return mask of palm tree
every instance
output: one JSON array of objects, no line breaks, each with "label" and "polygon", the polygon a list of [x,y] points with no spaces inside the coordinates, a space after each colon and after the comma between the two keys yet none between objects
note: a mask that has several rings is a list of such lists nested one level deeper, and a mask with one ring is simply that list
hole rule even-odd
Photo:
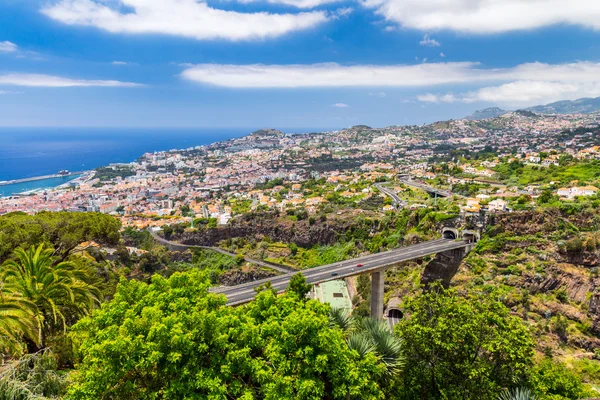
[{"label": "palm tree", "polygon": [[38,345],[38,324],[35,315],[35,305],[27,300],[20,297],[0,293],[0,351],[7,352],[14,354],[21,350],[22,339],[26,338]]},{"label": "palm tree", "polygon": [[402,352],[403,345],[401,340],[395,335],[387,323],[370,317],[362,318],[349,316],[351,315],[347,310],[339,309],[331,309],[329,317],[330,325],[339,327],[346,333],[348,346],[362,357],[368,354],[375,354],[386,367],[388,374],[394,374],[400,371],[404,365],[404,358]]},{"label": "palm tree", "polygon": [[1,275],[4,281],[6,292],[17,296],[21,296],[34,305],[33,311],[38,324],[38,345],[43,347],[48,331],[58,325],[65,330],[67,325],[67,318],[64,311],[69,310],[68,316],[78,317],[89,314],[95,305],[99,303],[101,296],[100,291],[95,287],[86,283],[87,274],[68,261],[53,265],[52,250],[41,244],[37,248],[33,246],[27,250],[17,249],[15,253],[17,260],[10,260],[4,264]]},{"label": "palm tree", "polygon": [[530,389],[524,388],[518,388],[511,390],[507,390],[502,393],[498,396],[498,400],[536,400],[537,398],[531,391]]}]

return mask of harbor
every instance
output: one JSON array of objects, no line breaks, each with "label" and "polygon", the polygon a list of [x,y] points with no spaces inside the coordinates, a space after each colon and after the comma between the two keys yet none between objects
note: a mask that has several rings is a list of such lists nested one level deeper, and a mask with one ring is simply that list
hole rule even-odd
[{"label": "harbor", "polygon": [[60,178],[66,178],[71,177],[77,175],[83,175],[86,171],[71,172],[69,171],[59,171],[58,173],[49,175],[30,177],[28,178],[16,179],[5,181],[0,181],[0,186],[4,186],[24,183],[51,179]]},{"label": "harbor", "polygon": [[81,178],[89,175],[89,171],[84,171],[78,172],[59,173],[50,175],[19,179],[0,182],[0,197],[13,196],[17,196],[28,195],[43,190],[51,189],[75,183]]}]

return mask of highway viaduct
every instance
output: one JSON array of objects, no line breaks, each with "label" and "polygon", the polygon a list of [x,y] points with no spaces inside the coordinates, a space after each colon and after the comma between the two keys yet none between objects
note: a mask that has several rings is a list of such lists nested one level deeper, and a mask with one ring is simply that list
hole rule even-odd
[{"label": "highway viaduct", "polygon": [[[442,238],[417,244],[326,265],[301,271],[308,284],[317,284],[337,279],[341,279],[367,273],[371,274],[371,316],[382,319],[384,308],[384,279],[386,270],[403,262],[421,258],[435,254],[441,258],[443,264],[446,260],[450,264],[457,266],[460,261],[479,239],[479,233],[474,231],[462,231],[452,228],[443,228]],[[212,292],[223,294],[227,297],[227,304],[232,306],[239,305],[252,301],[256,295],[255,288],[270,281],[272,289],[280,293],[285,291],[292,276],[298,272],[293,272],[266,279],[260,280],[230,287],[214,288]]]},{"label": "highway viaduct", "polygon": [[[382,318],[384,310],[384,285],[385,271],[403,262],[421,258],[435,254],[436,258],[427,265],[433,265],[433,269],[450,269],[457,268],[460,261],[479,239],[479,232],[467,230],[460,231],[455,228],[442,228],[442,238],[424,242],[417,244],[359,257],[301,271],[282,270],[280,266],[276,266],[255,260],[247,260],[285,273],[281,275],[234,286],[213,288],[211,292],[225,295],[227,299],[227,305],[234,306],[244,304],[253,300],[256,295],[255,288],[270,281],[271,286],[276,292],[281,293],[285,291],[292,277],[300,271],[309,284],[317,284],[337,279],[341,279],[368,273],[371,274],[371,302],[370,307],[371,315],[376,318]],[[154,238],[163,244],[176,251],[183,251],[190,248],[199,247],[215,251],[220,249],[197,246],[183,245],[168,241],[152,232]],[[221,252],[234,256],[236,255],[222,250]]]}]

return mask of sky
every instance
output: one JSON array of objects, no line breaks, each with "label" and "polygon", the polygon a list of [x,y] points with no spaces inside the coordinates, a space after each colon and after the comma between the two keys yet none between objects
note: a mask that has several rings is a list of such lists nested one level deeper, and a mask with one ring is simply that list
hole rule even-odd
[{"label": "sky", "polygon": [[514,109],[560,100],[600,96],[600,0],[149,0],[0,0],[0,126],[143,127],[268,127],[292,129],[339,128],[360,124],[375,126],[418,124],[466,116],[475,110],[492,106]]}]

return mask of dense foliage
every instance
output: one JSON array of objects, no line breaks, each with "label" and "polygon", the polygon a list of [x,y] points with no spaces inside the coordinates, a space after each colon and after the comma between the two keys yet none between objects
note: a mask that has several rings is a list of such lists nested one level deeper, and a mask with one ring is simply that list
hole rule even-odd
[{"label": "dense foliage", "polygon": [[[538,362],[533,358],[534,342],[557,337],[561,344],[584,343],[592,325],[583,313],[576,314],[577,322],[554,311],[548,315],[546,305],[571,310],[588,305],[574,299],[569,288],[538,294],[517,279],[535,283],[552,275],[556,262],[545,256],[548,249],[555,246],[555,259],[588,256],[600,250],[597,213],[592,199],[555,207],[553,196],[545,196],[542,211],[521,216],[525,230],[536,220],[538,234],[521,234],[515,221],[490,218],[487,234],[466,260],[455,282],[460,290],[422,292],[419,286],[423,266],[413,263],[389,272],[385,282],[403,301],[404,318],[392,332],[387,325],[369,318],[370,281],[367,274],[358,277],[353,316],[306,298],[310,288],[300,274],[293,278],[285,295],[277,296],[266,287],[252,304],[234,308],[225,306],[224,298],[208,291],[210,285],[266,276],[236,258],[205,250],[176,254],[155,243],[147,231],[124,230],[121,237],[117,220],[101,214],[43,213],[33,216],[16,213],[0,217],[0,248],[2,252],[0,307],[0,343],[6,366],[0,367],[0,398],[26,400],[65,395],[70,399],[177,399],[181,398],[302,399],[401,399],[524,399],[553,400],[592,397],[584,382],[599,382],[598,363],[590,359],[573,360],[568,366],[560,362],[555,349],[538,347]],[[434,207],[376,215],[365,213],[338,229],[336,218],[323,215],[293,223],[292,231],[302,225],[336,230],[335,242],[310,246],[278,242],[267,236],[257,240],[234,237],[225,243],[233,251],[306,268],[427,239],[457,215],[452,205],[441,199]],[[81,251],[80,243],[90,239],[117,249],[112,258],[92,247]],[[137,247],[141,252],[130,252],[125,246]],[[16,233],[16,240],[3,232]]]},{"label": "dense foliage", "polygon": [[347,346],[342,331],[329,325],[328,307],[314,301],[303,301],[295,294],[278,297],[268,290],[259,294],[255,302],[244,308],[224,307],[225,298],[207,292],[209,283],[205,274],[196,272],[178,273],[167,279],[155,274],[150,285],[133,281],[121,283],[114,299],[92,317],[81,320],[74,328],[73,338],[78,345],[81,360],[75,383],[69,391],[69,399],[126,398],[130,399],[233,398],[298,399],[349,398],[382,398],[382,393],[372,378],[384,372],[373,355],[361,357]]},{"label": "dense foliage", "polygon": [[53,247],[55,254],[64,260],[74,248],[83,242],[92,240],[104,244],[116,245],[119,240],[120,222],[112,216],[96,213],[50,212],[42,212],[34,215],[30,215],[23,213],[11,213],[0,217],[0,261],[5,260],[17,247],[26,248],[43,243]]},{"label": "dense foliage", "polygon": [[441,399],[480,399],[491,398],[503,388],[520,386],[526,383],[528,369],[532,365],[533,343],[529,333],[519,318],[509,316],[508,308],[488,295],[470,295],[466,297],[459,296],[454,290],[440,291],[426,292],[410,300],[405,310],[411,315],[396,325],[396,332],[406,343],[406,362],[402,398]]}]

